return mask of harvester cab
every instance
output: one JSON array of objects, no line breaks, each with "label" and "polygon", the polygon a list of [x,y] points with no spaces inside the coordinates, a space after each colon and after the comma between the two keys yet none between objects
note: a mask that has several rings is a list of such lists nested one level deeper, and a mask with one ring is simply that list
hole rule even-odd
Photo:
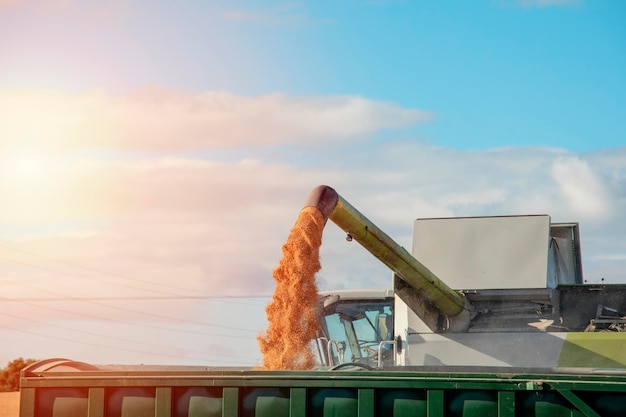
[{"label": "harvester cab", "polygon": [[391,364],[397,349],[397,343],[394,339],[394,322],[393,317],[394,301],[393,290],[382,290],[342,291],[321,293],[319,306],[320,312],[320,336],[317,340],[317,353],[322,364],[328,366],[335,366],[345,363],[357,363],[372,367],[379,367],[383,364]]}]

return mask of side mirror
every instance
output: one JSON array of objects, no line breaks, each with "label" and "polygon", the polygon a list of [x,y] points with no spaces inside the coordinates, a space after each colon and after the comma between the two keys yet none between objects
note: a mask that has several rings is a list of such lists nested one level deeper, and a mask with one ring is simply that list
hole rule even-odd
[{"label": "side mirror", "polygon": [[402,339],[400,335],[399,334],[396,338],[396,352],[397,354],[401,354],[402,352],[402,345],[403,347]]},{"label": "side mirror", "polygon": [[325,297],[322,304],[324,309],[325,310],[331,306],[339,302],[340,300],[340,296],[338,295],[330,295]]}]

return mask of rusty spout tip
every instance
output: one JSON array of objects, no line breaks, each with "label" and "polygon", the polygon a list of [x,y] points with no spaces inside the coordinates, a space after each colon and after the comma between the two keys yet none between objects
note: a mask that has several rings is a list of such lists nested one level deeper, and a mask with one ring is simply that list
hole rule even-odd
[{"label": "rusty spout tip", "polygon": [[337,204],[339,197],[336,191],[331,187],[324,185],[319,185],[312,190],[307,198],[303,207],[315,207],[321,212],[325,220],[327,220]]}]

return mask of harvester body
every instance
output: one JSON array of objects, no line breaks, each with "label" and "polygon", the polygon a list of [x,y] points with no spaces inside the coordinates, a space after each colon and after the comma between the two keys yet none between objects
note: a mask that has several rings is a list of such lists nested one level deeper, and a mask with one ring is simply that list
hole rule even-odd
[{"label": "harvester body", "polygon": [[391,269],[392,290],[369,291],[326,291],[320,296],[321,332],[317,344],[321,363],[327,365],[355,362],[375,366],[504,366],[528,368],[626,368],[626,285],[584,284],[578,223],[552,223],[549,215],[540,215],[415,219],[412,254],[408,253],[340,196],[334,205],[327,201],[334,191],[323,185],[312,192],[306,205],[313,205],[319,195],[325,196],[323,206],[327,217]]}]

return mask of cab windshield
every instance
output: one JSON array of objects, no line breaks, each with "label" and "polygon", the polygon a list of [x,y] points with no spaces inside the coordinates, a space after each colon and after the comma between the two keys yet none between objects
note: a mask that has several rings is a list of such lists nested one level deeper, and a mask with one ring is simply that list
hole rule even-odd
[{"label": "cab windshield", "polygon": [[393,339],[393,297],[388,299],[372,300],[338,301],[331,304],[322,309],[321,323],[322,333],[317,340],[319,357],[322,365],[331,366],[347,363],[357,363],[375,366],[378,359],[379,346],[386,352],[391,346],[380,342]]}]

